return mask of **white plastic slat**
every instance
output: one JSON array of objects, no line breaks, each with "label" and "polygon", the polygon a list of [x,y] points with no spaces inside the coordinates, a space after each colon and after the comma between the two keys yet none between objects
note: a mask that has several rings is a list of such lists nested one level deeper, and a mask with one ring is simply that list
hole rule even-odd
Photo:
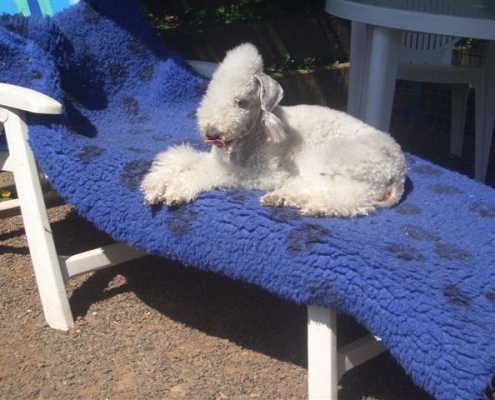
[{"label": "white plastic slat", "polygon": [[129,247],[126,243],[116,243],[108,246],[98,248],[74,255],[65,260],[61,260],[62,265],[65,269],[65,279],[67,279],[89,272],[113,266],[145,256],[146,252]]}]

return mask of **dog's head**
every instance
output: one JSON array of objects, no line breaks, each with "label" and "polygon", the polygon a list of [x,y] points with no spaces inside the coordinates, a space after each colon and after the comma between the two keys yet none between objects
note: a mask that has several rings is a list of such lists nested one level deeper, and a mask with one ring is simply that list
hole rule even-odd
[{"label": "dog's head", "polygon": [[263,73],[263,61],[256,47],[249,43],[245,43],[229,51],[223,61],[215,72],[209,85],[206,93],[197,111],[199,130],[207,145],[228,146],[236,140],[247,135],[259,126],[264,132],[267,141],[278,142],[284,139],[285,133],[281,121],[271,112],[282,99],[283,91],[280,85],[273,79]]}]

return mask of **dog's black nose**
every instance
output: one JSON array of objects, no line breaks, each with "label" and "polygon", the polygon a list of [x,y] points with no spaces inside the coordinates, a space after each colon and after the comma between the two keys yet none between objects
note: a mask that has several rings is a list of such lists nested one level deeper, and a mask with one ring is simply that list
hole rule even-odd
[{"label": "dog's black nose", "polygon": [[209,128],[206,134],[206,138],[209,140],[216,140],[220,139],[220,134],[216,129],[212,128]]}]

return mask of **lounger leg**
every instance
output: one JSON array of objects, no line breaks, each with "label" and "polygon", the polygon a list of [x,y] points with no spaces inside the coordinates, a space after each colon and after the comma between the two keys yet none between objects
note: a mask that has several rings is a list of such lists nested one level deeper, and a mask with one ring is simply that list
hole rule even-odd
[{"label": "lounger leg", "polygon": [[337,386],[338,382],[337,359],[338,355],[337,350],[337,317],[335,311],[330,309],[318,306],[308,306],[308,391],[310,400],[337,400]]},{"label": "lounger leg", "polygon": [[74,324],[72,315],[65,289],[64,281],[54,243],[44,201],[35,160],[27,141],[28,135],[24,111],[5,108],[0,108],[0,122],[4,122],[10,153],[14,161],[14,175],[25,229],[39,292],[46,320],[49,325],[54,328],[66,330]]}]

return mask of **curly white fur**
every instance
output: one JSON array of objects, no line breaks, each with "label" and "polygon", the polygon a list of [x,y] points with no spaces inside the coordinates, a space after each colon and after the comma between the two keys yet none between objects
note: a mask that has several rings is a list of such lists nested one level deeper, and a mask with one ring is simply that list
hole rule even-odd
[{"label": "curly white fur", "polygon": [[305,215],[350,217],[369,214],[379,207],[389,207],[399,202],[403,193],[406,170],[405,158],[398,144],[388,135],[342,112],[319,106],[304,105],[284,107],[278,105],[284,93],[278,83],[263,73],[263,61],[257,49],[252,45],[246,43],[231,50],[215,72],[197,112],[199,130],[207,145],[213,145],[211,152],[198,152],[186,144],[171,148],[157,156],[149,173],[145,176],[141,186],[147,204],[164,203],[174,205],[194,200],[200,193],[218,188],[235,187],[264,190],[269,192],[260,198],[262,205],[296,207]]}]

